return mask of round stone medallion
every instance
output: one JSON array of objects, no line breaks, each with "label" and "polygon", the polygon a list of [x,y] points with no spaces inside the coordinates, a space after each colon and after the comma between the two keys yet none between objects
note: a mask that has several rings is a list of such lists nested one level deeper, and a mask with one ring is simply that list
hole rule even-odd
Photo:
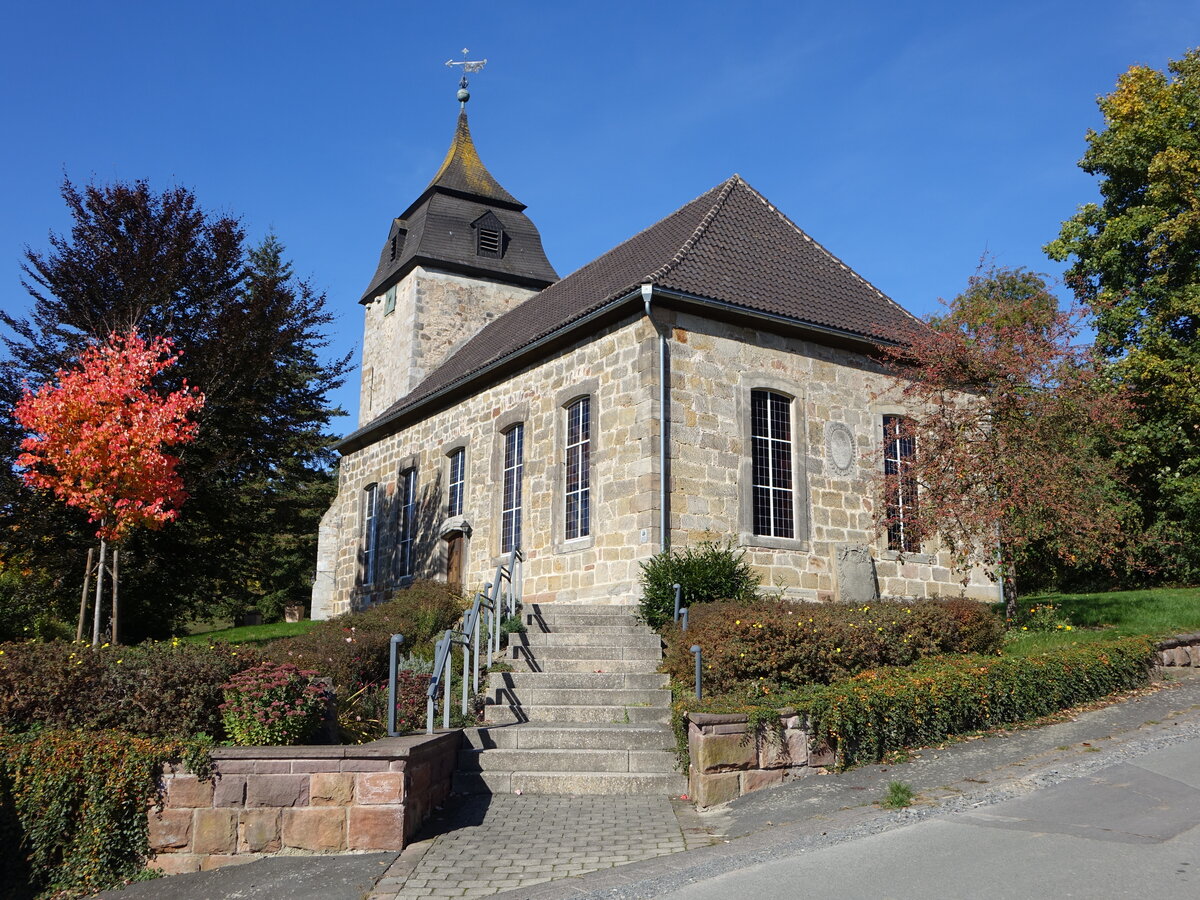
[{"label": "round stone medallion", "polygon": [[855,443],[853,433],[847,425],[839,422],[826,424],[826,457],[833,472],[840,475],[847,475],[853,470],[855,461]]}]

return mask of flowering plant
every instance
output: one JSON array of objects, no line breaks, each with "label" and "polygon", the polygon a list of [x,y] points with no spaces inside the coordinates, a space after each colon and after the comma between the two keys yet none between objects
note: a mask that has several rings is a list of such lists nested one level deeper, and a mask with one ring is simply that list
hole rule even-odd
[{"label": "flowering plant", "polygon": [[322,720],[327,704],[326,689],[312,681],[315,671],[301,669],[290,663],[279,664],[265,663],[235,674],[222,688],[225,701],[220,707],[226,731],[236,745],[295,745],[310,737]]}]

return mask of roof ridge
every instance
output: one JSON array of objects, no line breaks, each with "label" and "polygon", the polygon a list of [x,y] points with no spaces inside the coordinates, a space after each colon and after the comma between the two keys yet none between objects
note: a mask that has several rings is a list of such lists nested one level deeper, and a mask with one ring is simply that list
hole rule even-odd
[{"label": "roof ridge", "polygon": [[805,240],[842,269],[871,290],[880,298],[898,309],[905,315],[917,322],[922,321],[914,315],[843,261],[799,226],[747,182],[736,175],[744,187],[762,204],[782,221],[793,229]]},{"label": "roof ridge", "polygon": [[679,265],[708,229],[726,202],[736,184],[745,182],[736,172],[726,180],[712,206],[702,219],[696,228],[670,260],[642,279],[641,284],[652,284],[663,278]]}]

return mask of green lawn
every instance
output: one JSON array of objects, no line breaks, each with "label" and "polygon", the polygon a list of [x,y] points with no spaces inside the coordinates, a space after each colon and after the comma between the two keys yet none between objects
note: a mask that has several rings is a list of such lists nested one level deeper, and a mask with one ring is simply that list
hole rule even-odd
[{"label": "green lawn", "polygon": [[1045,594],[1021,599],[1022,608],[1037,604],[1054,604],[1072,628],[1068,631],[1014,633],[1005,647],[1005,654],[1021,656],[1041,653],[1062,646],[1132,635],[1169,636],[1179,633],[1200,630],[1200,588],[1170,588],[1078,594]]},{"label": "green lawn", "polygon": [[279,638],[305,633],[317,626],[320,623],[312,620],[304,620],[296,623],[274,623],[251,626],[232,627],[182,636],[179,640],[196,643],[206,643],[214,640],[237,644],[250,643],[262,643]]}]

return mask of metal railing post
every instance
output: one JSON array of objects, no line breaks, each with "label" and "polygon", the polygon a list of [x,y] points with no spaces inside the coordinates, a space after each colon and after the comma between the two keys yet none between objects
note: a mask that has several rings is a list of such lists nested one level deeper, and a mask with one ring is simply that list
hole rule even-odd
[{"label": "metal railing post", "polygon": [[447,645],[446,656],[444,666],[443,724],[443,729],[450,729],[450,717],[452,670],[452,651],[453,643],[451,634],[448,630],[446,636]]},{"label": "metal railing post", "polygon": [[476,619],[475,627],[473,631],[473,671],[472,688],[476,695],[478,695],[479,683],[479,668],[480,634],[479,617],[477,614]]},{"label": "metal railing post", "polygon": [[680,611],[681,629],[682,632],[686,632],[688,628],[689,616],[690,607],[685,607]]},{"label": "metal railing post", "polygon": [[702,674],[702,653],[700,645],[692,645],[689,651],[695,655],[695,696],[696,700],[702,700],[702,686],[701,682]]},{"label": "metal railing post", "polygon": [[681,592],[682,586],[678,583],[673,584],[674,598],[674,611],[673,620],[677,622],[680,618],[681,604]]},{"label": "metal railing post", "polygon": [[388,711],[387,723],[388,735],[392,737],[398,736],[396,725],[396,703],[397,681],[398,648],[404,639],[402,635],[392,634],[390,643],[389,664]]}]

